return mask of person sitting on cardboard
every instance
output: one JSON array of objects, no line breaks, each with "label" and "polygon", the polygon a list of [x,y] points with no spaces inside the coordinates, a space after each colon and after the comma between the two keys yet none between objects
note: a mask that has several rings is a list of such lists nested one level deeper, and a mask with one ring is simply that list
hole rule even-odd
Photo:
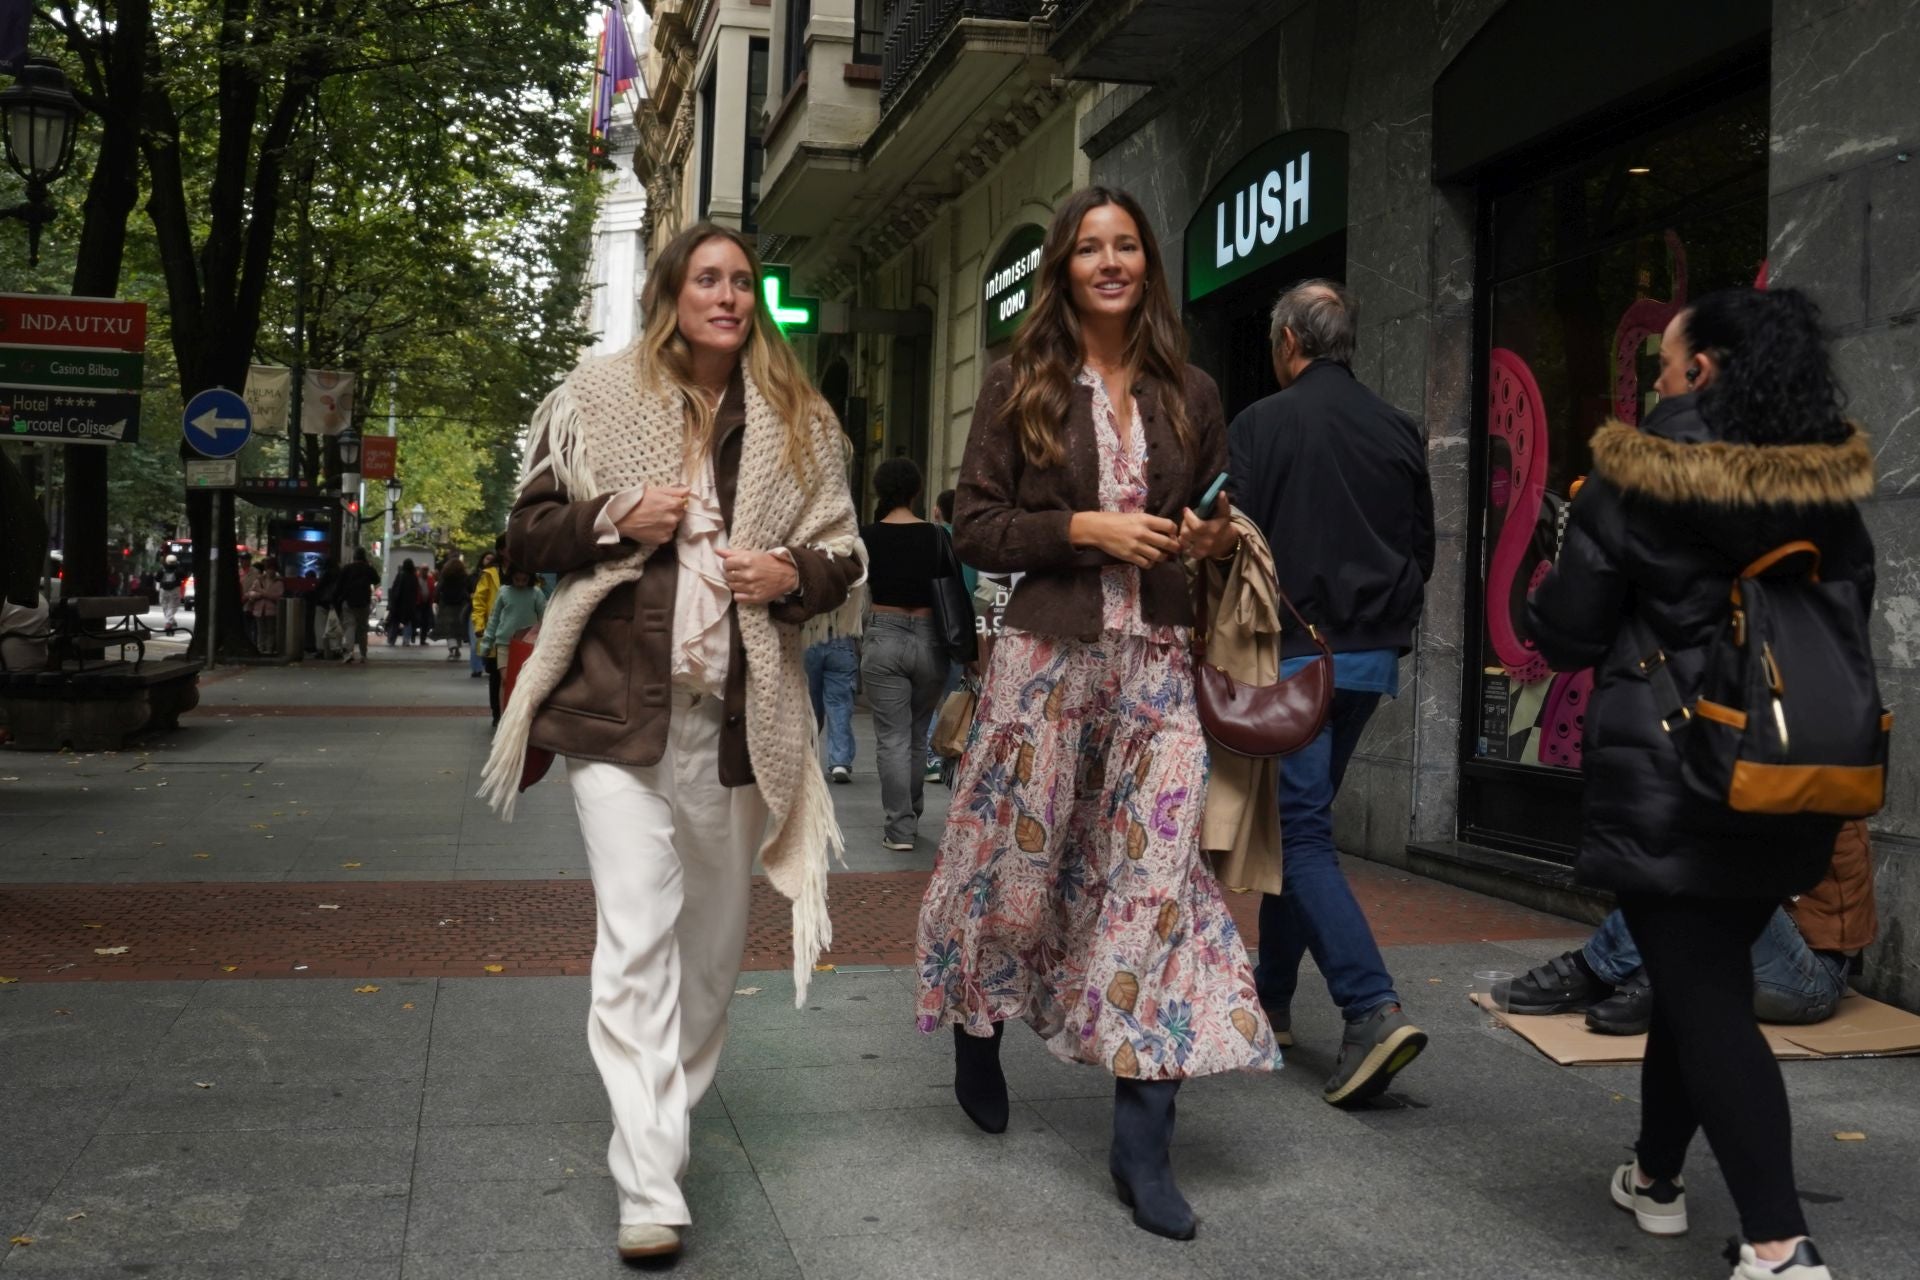
[{"label": "person sitting on cardboard", "polygon": [[[1847,992],[1847,979],[1860,953],[1878,934],[1871,848],[1866,822],[1855,820],[1843,825],[1826,878],[1808,892],[1781,904],[1753,948],[1755,1019],[1764,1023],[1808,1025],[1829,1019]],[[1585,1026],[1597,1033],[1623,1036],[1644,1034],[1650,1026],[1652,993],[1642,969],[1639,953],[1620,912],[1615,910],[1583,947],[1556,957],[1512,982],[1509,1013],[1539,1015],[1586,1010]]]}]

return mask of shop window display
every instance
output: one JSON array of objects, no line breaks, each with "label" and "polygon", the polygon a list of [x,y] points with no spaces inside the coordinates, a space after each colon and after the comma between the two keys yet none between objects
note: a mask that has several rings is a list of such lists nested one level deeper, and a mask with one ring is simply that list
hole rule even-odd
[{"label": "shop window display", "polygon": [[1636,424],[1652,404],[1660,334],[1689,298],[1764,278],[1768,128],[1766,97],[1755,92],[1606,147],[1491,198],[1490,347],[1486,372],[1483,598],[1473,753],[1478,759],[1577,771],[1592,673],[1551,673],[1526,633],[1525,603],[1558,554],[1571,501],[1590,468],[1589,438],[1610,417]]}]

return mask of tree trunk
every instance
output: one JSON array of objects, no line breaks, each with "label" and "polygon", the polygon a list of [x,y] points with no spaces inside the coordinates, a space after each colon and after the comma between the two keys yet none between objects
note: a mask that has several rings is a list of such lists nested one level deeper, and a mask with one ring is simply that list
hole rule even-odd
[{"label": "tree trunk", "polygon": [[[147,46],[151,28],[151,0],[123,0],[115,6],[115,24],[94,57],[86,59],[93,99],[102,130],[100,154],[90,182],[71,293],[81,296],[114,297],[119,289],[128,220],[139,198],[141,104],[144,88]],[[109,444],[65,445],[65,497],[63,527],[65,595],[95,595],[106,591],[108,567],[107,521]]]}]

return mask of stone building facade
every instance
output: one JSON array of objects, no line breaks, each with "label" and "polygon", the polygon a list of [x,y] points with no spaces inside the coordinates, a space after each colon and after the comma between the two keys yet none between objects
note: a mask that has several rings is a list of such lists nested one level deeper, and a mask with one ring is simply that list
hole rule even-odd
[{"label": "stone building facade", "polygon": [[[1343,849],[1501,894],[1598,916],[1569,873],[1579,802],[1580,677],[1546,673],[1524,638],[1524,592],[1557,547],[1558,521],[1600,421],[1645,412],[1659,328],[1689,296],[1758,280],[1806,288],[1823,306],[1852,412],[1874,437],[1881,487],[1867,514],[1881,551],[1873,631],[1882,689],[1895,712],[1892,791],[1875,829],[1883,938],[1867,959],[1867,989],[1920,1008],[1920,860],[1920,394],[1920,202],[1913,153],[1920,144],[1920,29],[1910,0],[1618,0],[1606,6],[1491,0],[771,0],[758,227],[764,257],[790,265],[794,288],[821,300],[821,333],[794,339],[857,442],[862,466],[901,453],[922,460],[936,489],[955,471],[979,377],[1018,318],[1020,263],[1057,200],[1089,180],[1130,189],[1150,212],[1186,310],[1195,361],[1219,379],[1231,412],[1272,391],[1264,313],[1283,285],[1308,274],[1344,279],[1358,301],[1362,330],[1355,374],[1423,425],[1434,486],[1439,549],[1423,627],[1402,671],[1403,696],[1377,713],[1348,776],[1336,817]],[[710,0],[680,10],[757,8],[744,0]]]},{"label": "stone building facade", "polygon": [[[1561,396],[1585,431],[1602,409],[1643,408],[1647,345],[1623,314],[1644,300],[1656,324],[1690,279],[1694,294],[1757,274],[1811,292],[1835,332],[1837,371],[1878,453],[1880,492],[1867,511],[1881,557],[1873,627],[1883,693],[1895,712],[1892,783],[1886,810],[1874,819],[1883,938],[1867,959],[1866,987],[1912,1008],[1920,1005],[1920,748],[1920,333],[1919,103],[1910,68],[1920,64],[1920,24],[1901,0],[1721,0],[1693,5],[1560,6],[1519,1],[1287,0],[1267,4],[1120,2],[1076,6],[1052,43],[1067,75],[1134,82],[1106,92],[1081,125],[1092,178],[1134,190],[1169,239],[1187,224],[1222,174],[1270,139],[1326,129],[1347,139],[1345,269],[1364,326],[1354,372],[1426,428],[1440,549],[1416,650],[1403,663],[1404,696],[1377,714],[1348,776],[1337,816],[1342,848],[1505,894],[1585,911],[1565,872],[1581,788],[1551,725],[1503,736],[1522,760],[1504,759],[1486,721],[1527,711],[1488,624],[1503,548],[1519,545],[1518,566],[1540,556],[1541,538],[1493,536],[1523,486],[1510,423],[1504,440],[1487,402],[1530,341],[1547,402],[1557,381],[1599,404]],[[1567,206],[1670,177],[1696,179],[1694,192],[1646,201],[1576,245]],[[1233,367],[1237,358],[1196,314],[1205,302],[1188,306],[1199,364]],[[1534,250],[1548,239],[1565,254],[1597,259],[1586,279]],[[1584,441],[1552,427],[1538,433],[1580,465]],[[1574,389],[1577,336],[1602,381]],[[1565,700],[1536,715],[1579,727]],[[1589,294],[1628,305],[1589,318]],[[1546,467],[1549,493],[1573,473]],[[1280,264],[1266,282],[1276,290],[1291,272]],[[1633,364],[1640,385],[1618,385]]]}]

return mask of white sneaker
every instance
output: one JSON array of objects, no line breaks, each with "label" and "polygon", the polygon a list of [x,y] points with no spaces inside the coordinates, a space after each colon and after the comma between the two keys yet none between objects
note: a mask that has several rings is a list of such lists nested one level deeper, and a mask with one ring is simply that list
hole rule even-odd
[{"label": "white sneaker", "polygon": [[1832,1280],[1831,1274],[1810,1239],[1802,1238],[1789,1258],[1780,1262],[1771,1262],[1758,1258],[1750,1244],[1739,1244],[1735,1268],[1730,1280]]},{"label": "white sneaker", "polygon": [[618,1235],[618,1252],[621,1258],[630,1260],[663,1257],[678,1253],[681,1246],[680,1232],[676,1227],[659,1224],[620,1224]]},{"label": "white sneaker", "polygon": [[1637,1160],[1618,1167],[1613,1177],[1610,1190],[1615,1205],[1634,1213],[1638,1225],[1643,1231],[1660,1236],[1683,1235],[1688,1229],[1683,1178],[1656,1179],[1648,1186],[1639,1186]]},{"label": "white sneaker", "polygon": [[836,784],[847,784],[851,782],[851,776],[850,769],[843,765],[835,765],[830,770],[830,780]]},{"label": "white sneaker", "polygon": [[892,851],[912,851],[915,847],[912,841],[897,841],[883,838],[882,842],[883,848]]}]

